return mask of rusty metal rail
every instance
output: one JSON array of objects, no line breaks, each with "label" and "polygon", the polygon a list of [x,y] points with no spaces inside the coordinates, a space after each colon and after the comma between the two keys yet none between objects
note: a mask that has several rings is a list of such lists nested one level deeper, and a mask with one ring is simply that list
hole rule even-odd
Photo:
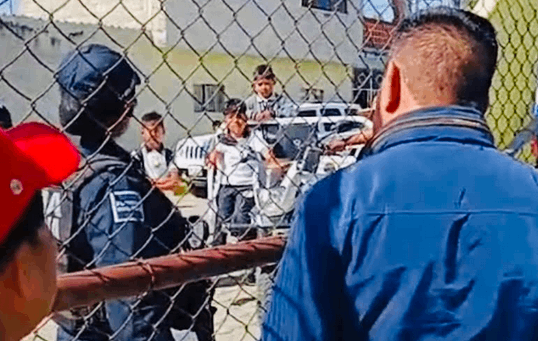
[{"label": "rusty metal rail", "polygon": [[92,305],[104,300],[114,299],[142,294],[151,289],[158,290],[177,286],[184,283],[191,282],[254,267],[276,262],[281,258],[286,239],[282,237],[270,237],[207,249],[127,263],[63,275],[58,278],[58,292],[52,311],[57,312],[76,307]]}]

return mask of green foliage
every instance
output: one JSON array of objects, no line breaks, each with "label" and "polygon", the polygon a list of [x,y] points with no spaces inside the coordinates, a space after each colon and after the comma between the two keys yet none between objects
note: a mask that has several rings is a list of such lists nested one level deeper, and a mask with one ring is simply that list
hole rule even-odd
[{"label": "green foliage", "polygon": [[[498,0],[497,4],[489,17],[497,30],[500,47],[497,71],[494,78],[490,96],[491,106],[486,118],[492,129],[498,146],[502,149],[511,141],[516,131],[531,120],[530,110],[534,102],[534,95],[536,88],[536,78],[538,55],[538,1],[532,0]],[[527,162],[533,160],[527,147],[519,157]]]}]

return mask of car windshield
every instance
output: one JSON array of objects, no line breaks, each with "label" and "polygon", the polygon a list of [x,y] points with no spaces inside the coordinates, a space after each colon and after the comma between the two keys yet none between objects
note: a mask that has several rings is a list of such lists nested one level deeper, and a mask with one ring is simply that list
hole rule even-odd
[{"label": "car windshield", "polygon": [[349,121],[348,122],[344,122],[339,124],[338,123],[336,129],[338,133],[346,132],[351,130],[358,129],[362,129],[364,126],[363,122]]},{"label": "car windshield", "polygon": [[328,134],[339,133],[343,133],[354,130],[359,130],[364,128],[365,124],[361,122],[353,121],[343,121],[339,122],[334,122],[324,123],[324,131],[330,133]]},{"label": "car windshield", "polygon": [[300,110],[297,116],[300,117],[316,117],[316,110]]},{"label": "car windshield", "polygon": [[268,145],[272,146],[276,157],[286,159],[296,159],[297,155],[304,149],[311,139],[316,137],[316,125],[309,125],[311,124],[291,124],[284,126],[273,124],[263,125],[258,128],[261,132],[264,139]]}]

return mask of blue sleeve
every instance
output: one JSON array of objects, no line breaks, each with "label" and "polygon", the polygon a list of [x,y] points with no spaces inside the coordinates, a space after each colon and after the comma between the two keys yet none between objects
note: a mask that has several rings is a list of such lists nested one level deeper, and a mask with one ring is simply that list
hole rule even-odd
[{"label": "blue sleeve", "polygon": [[266,319],[263,328],[263,341],[281,340],[338,340],[341,332],[341,315],[343,308],[339,306],[343,299],[343,274],[341,260],[336,249],[331,244],[329,233],[329,219],[323,201],[308,197],[299,209],[292,226],[289,239],[281,262],[279,266],[278,274]]},{"label": "blue sleeve", "polygon": [[[157,189],[148,193],[143,181],[124,176],[118,180],[116,176],[109,175],[109,179],[104,175],[105,180],[97,178],[83,188],[80,193],[81,204],[83,209],[80,222],[83,227],[83,231],[93,252],[91,267],[100,267],[117,264],[136,259],[160,256],[175,252],[185,237],[185,221],[169,201]],[[166,313],[170,303],[167,296],[149,293],[140,304],[138,297],[106,301],[105,305],[108,321],[114,333],[119,331],[119,339],[134,340],[134,336],[144,339],[149,338],[153,331],[153,327]]]}]

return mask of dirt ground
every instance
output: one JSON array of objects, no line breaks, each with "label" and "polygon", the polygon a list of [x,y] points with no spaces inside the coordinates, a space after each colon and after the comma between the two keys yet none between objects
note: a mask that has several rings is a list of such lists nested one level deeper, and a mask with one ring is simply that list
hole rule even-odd
[{"label": "dirt ground", "polygon": [[[216,341],[254,341],[259,339],[260,335],[260,324],[256,315],[256,311],[255,286],[237,286],[221,287],[217,288],[214,299],[213,304],[217,309],[214,320],[214,324],[216,335]],[[44,325],[40,326],[36,331],[21,341],[56,341],[56,324],[50,320],[46,320]],[[197,341],[196,337],[193,332],[173,331],[173,334],[176,341]]]}]

